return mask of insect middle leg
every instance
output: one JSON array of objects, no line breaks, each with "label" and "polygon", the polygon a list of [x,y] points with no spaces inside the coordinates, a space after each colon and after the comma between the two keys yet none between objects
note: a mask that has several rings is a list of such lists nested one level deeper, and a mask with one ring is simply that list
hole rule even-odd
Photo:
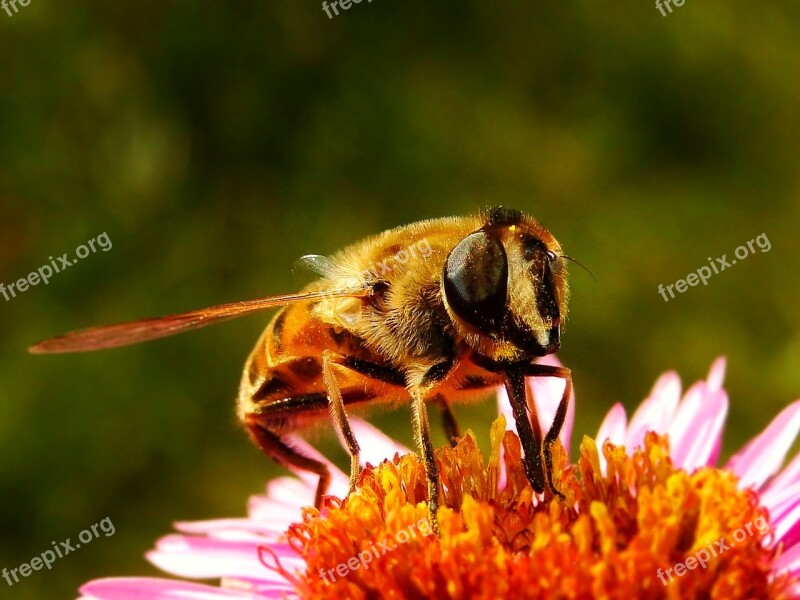
[{"label": "insect middle leg", "polygon": [[328,394],[332,416],[346,444],[346,448],[351,456],[350,493],[354,492],[360,470],[359,459],[360,448],[351,428],[345,409],[347,398],[343,398],[334,374],[335,369],[346,369],[359,374],[370,380],[400,388],[405,388],[405,378],[402,372],[391,366],[379,364],[349,356],[328,349],[323,352],[323,378]]},{"label": "insect middle leg", "polygon": [[435,398],[440,405],[442,418],[442,425],[446,436],[451,447],[455,447],[460,437],[459,429],[454,415],[446,399],[441,394]]},{"label": "insect middle leg", "polygon": [[419,453],[423,461],[427,478],[429,518],[433,530],[436,535],[440,534],[437,516],[439,501],[439,476],[434,454],[434,449],[432,441],[429,422],[423,394],[416,390],[412,395],[411,412],[415,439]]},{"label": "insect middle leg", "polygon": [[355,491],[360,469],[360,448],[351,427],[345,408],[340,389],[335,377],[334,366],[340,366],[344,357],[326,349],[323,353],[323,378],[328,395],[332,417],[343,439],[351,458],[351,464],[349,480],[349,494]]}]

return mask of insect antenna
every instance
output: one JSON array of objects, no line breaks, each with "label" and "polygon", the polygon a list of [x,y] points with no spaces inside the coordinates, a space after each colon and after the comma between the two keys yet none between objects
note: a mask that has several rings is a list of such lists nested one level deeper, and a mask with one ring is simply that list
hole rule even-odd
[{"label": "insect antenna", "polygon": [[596,282],[596,279],[592,272],[584,265],[574,258],[564,254],[565,255],[561,255],[561,259],[566,259],[574,263],[580,267],[588,273],[592,279],[592,280]]}]

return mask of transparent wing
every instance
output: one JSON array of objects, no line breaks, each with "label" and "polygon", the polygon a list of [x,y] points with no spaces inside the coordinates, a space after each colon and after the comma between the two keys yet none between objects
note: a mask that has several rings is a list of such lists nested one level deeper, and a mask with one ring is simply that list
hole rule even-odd
[{"label": "transparent wing", "polygon": [[295,266],[315,273],[324,277],[328,276],[334,271],[335,267],[334,263],[325,255],[308,254],[301,257],[295,262]]},{"label": "transparent wing", "polygon": [[361,286],[329,291],[316,291],[294,294],[274,296],[220,305],[178,314],[80,330],[44,340],[30,347],[29,352],[37,354],[42,353],[62,353],[92,351],[134,344],[181,333],[187,331],[204,327],[218,322],[243,316],[290,303],[312,301],[325,298],[362,297],[368,295],[369,290]]}]

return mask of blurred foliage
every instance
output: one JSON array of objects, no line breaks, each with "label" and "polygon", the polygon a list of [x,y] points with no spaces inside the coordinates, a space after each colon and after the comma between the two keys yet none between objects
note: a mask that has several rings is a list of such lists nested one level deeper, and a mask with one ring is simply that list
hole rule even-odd
[{"label": "blurred foliage", "polygon": [[[261,456],[236,424],[232,408],[242,362],[268,318],[252,317],[203,332],[106,353],[48,357],[26,355],[29,342],[69,329],[293,290],[305,281],[292,274],[293,260],[306,253],[329,253],[368,234],[422,218],[462,214],[491,203],[515,206],[537,216],[598,279],[572,268],[573,301],[560,358],[573,369],[578,395],[576,436],[595,433],[603,413],[617,400],[634,407],[662,371],[675,367],[687,384],[703,376],[715,356],[728,355],[731,406],[724,453],[733,451],[800,392],[798,327],[800,99],[797,2],[686,4],[664,19],[651,3],[550,3],[444,1],[426,5],[384,0],[359,4],[329,20],[315,2],[212,2],[208,0],[60,3],[36,0],[11,18],[0,12],[0,281],[8,284],[105,230],[114,244],[110,252],[100,252],[8,302],[0,297],[0,499],[0,567],[12,568],[109,515],[117,530],[7,590],[15,598],[68,598],[88,578],[125,574],[156,574],[142,556],[173,521],[243,514],[247,495],[261,491],[266,477],[281,472]],[[773,250],[753,256],[666,304],[656,291],[764,232]],[[459,408],[459,417],[486,439],[493,403]],[[374,421],[410,444],[408,413],[401,410]],[[322,436],[322,447],[344,459],[331,436]]]}]

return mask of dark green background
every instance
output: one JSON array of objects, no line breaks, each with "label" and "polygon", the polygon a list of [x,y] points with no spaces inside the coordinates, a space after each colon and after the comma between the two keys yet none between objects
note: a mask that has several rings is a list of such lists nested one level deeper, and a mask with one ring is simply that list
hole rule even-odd
[{"label": "dark green background", "polygon": [[[94,354],[34,358],[24,351],[29,342],[70,329],[294,290],[307,280],[292,273],[293,260],[306,253],[329,253],[363,236],[418,219],[457,214],[500,203],[529,211],[553,231],[566,250],[591,268],[598,281],[572,268],[573,302],[560,357],[574,372],[578,398],[577,434],[594,434],[603,414],[617,400],[634,407],[661,371],[676,367],[687,383],[703,376],[714,356],[728,355],[731,407],[724,452],[729,454],[800,393],[798,319],[800,102],[797,2],[688,2],[664,19],[651,2],[525,2],[376,0],[359,4],[330,21],[317,2],[213,2],[206,0],[62,3],[34,0],[11,19],[0,11],[0,281],[8,284],[105,230],[114,245],[10,301],[0,298],[0,528],[0,567],[12,568],[109,515],[117,528],[115,537],[101,538],[10,589],[0,580],[0,597],[71,598],[81,581],[107,575],[156,573],[141,556],[174,520],[243,515],[246,500],[276,469],[258,453],[234,421],[233,404],[242,363],[269,316],[252,318],[148,345]],[[656,286],[671,283],[764,232],[773,245],[666,304]],[[489,402],[458,411],[485,438],[493,407]],[[405,441],[411,440],[407,414],[402,411],[375,420]]]}]

